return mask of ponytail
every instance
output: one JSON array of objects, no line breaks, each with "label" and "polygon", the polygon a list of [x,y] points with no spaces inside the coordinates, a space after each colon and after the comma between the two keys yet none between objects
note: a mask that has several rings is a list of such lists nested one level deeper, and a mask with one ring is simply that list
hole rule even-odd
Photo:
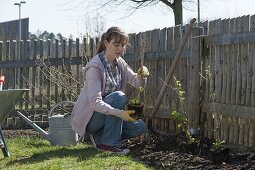
[{"label": "ponytail", "polygon": [[101,39],[97,50],[97,54],[105,50],[106,47],[105,46],[104,42],[106,39],[106,33],[103,33],[101,37]]}]

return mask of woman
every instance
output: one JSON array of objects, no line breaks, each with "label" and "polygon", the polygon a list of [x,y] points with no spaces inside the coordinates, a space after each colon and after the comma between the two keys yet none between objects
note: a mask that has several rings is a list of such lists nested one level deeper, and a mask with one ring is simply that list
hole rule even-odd
[{"label": "woman", "polygon": [[145,123],[141,120],[136,120],[129,116],[135,112],[132,110],[125,110],[126,101],[125,90],[128,82],[135,87],[140,87],[143,81],[149,74],[148,69],[145,67],[140,68],[135,74],[121,56],[123,55],[128,42],[128,36],[120,27],[111,27],[102,36],[97,55],[92,58],[83,69],[83,73],[85,81],[83,89],[77,100],[73,110],[70,123],[71,123],[72,129],[82,137],[87,132],[92,135],[97,149],[119,153],[126,154],[130,151],[128,149],[120,150],[121,140],[138,136],[144,133],[146,129]]}]

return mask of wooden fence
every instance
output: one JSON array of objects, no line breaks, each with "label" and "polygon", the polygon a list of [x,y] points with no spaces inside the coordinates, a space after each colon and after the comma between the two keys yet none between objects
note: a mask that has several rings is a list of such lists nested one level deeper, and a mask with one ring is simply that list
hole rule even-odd
[{"label": "wooden fence", "polygon": [[[255,84],[254,33],[254,16],[245,16],[237,18],[211,21],[199,23],[199,27],[194,27],[192,34],[182,53],[181,59],[174,73],[176,80],[172,79],[166,92],[159,110],[153,120],[153,127],[161,131],[174,132],[178,131],[176,122],[170,117],[170,113],[175,110],[188,112],[189,126],[199,130],[206,136],[220,140],[224,140],[228,143],[254,147],[255,143],[254,127],[255,119]],[[6,76],[7,82],[4,88],[30,88],[30,91],[19,104],[20,109],[28,110],[32,117],[44,114],[56,103],[63,100],[70,100],[75,101],[83,83],[80,70],[94,54],[99,40],[91,38],[82,40],[82,42],[78,39],[65,41],[52,40],[44,41],[40,40],[21,42],[21,59],[17,61],[17,42],[0,42],[0,73]],[[178,26],[170,28],[157,29],[136,34],[130,34],[130,46],[123,57],[135,71],[139,68],[141,57],[145,58],[144,65],[148,67],[151,75],[148,79],[148,83],[145,89],[144,100],[146,107],[146,116],[150,113],[172,63],[187,26]],[[180,102],[179,96],[174,90],[176,86],[176,81],[180,81],[182,90],[186,92],[184,104]],[[130,88],[126,94],[133,97],[139,92]],[[43,119],[42,115],[39,119]]]},{"label": "wooden fence", "polygon": [[203,66],[202,73],[205,79],[202,79],[204,97],[201,103],[202,107],[201,109],[202,115],[206,121],[204,125],[204,135],[220,140],[224,140],[228,143],[240,144],[243,145],[253,147],[255,146],[255,77],[255,37],[255,15],[252,16],[245,16],[237,18],[215,21],[209,24],[210,30],[208,36],[202,37],[200,38],[203,43],[204,51],[202,57]]}]

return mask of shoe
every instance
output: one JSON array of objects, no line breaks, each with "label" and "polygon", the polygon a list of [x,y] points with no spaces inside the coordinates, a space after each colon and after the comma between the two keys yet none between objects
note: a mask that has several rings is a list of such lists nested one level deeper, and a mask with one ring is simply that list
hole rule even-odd
[{"label": "shoe", "polygon": [[128,149],[120,149],[120,148],[115,146],[111,146],[100,144],[96,144],[96,148],[101,151],[107,151],[120,154],[122,155],[126,155],[131,151]]},{"label": "shoe", "polygon": [[90,139],[92,144],[94,148],[98,148],[97,147],[96,143],[92,134],[88,135],[90,136]]},{"label": "shoe", "polygon": [[0,148],[4,148],[4,144],[1,138],[0,140]]}]

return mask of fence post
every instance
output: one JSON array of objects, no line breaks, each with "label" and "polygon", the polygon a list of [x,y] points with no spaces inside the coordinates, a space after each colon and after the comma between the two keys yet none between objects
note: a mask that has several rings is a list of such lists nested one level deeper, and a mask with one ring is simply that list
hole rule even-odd
[{"label": "fence post", "polygon": [[195,133],[198,132],[199,128],[199,124],[200,104],[200,100],[201,96],[200,89],[201,86],[200,81],[201,62],[202,48],[202,38],[197,36],[201,35],[202,29],[200,28],[193,28],[192,32],[191,45],[191,57],[189,67],[189,71],[190,75],[189,79],[188,98],[188,106],[187,110],[188,114],[188,120],[189,128],[191,133]]}]

